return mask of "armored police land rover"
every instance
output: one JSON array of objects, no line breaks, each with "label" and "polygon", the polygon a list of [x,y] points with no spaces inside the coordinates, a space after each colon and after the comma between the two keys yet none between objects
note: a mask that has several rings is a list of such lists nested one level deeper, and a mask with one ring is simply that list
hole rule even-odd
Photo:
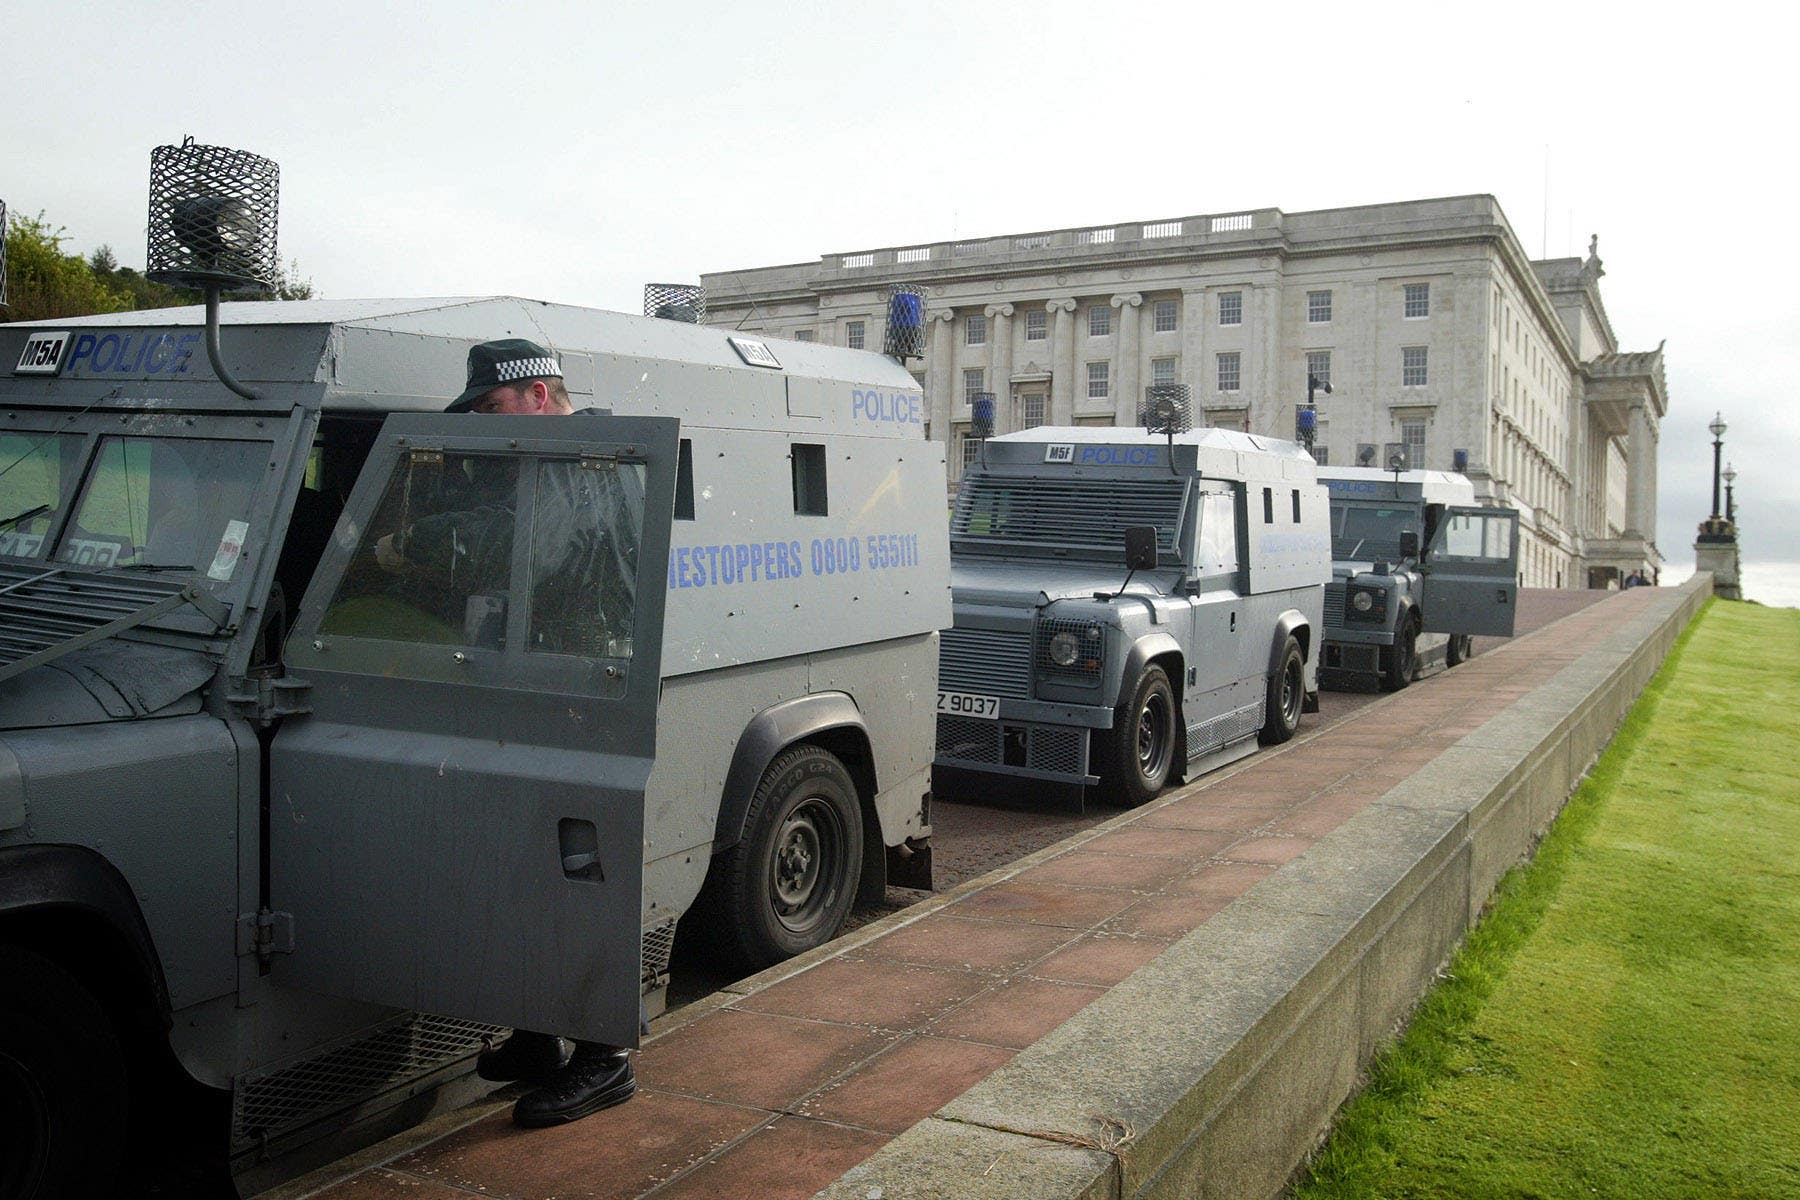
[{"label": "armored police land rover", "polygon": [[1427,470],[1383,471],[1371,468],[1333,467],[1318,471],[1330,494],[1334,576],[1326,591],[1323,679],[1328,686],[1378,685],[1396,691],[1425,672],[1457,665],[1470,655],[1473,635],[1512,636],[1517,592],[1517,511],[1512,509],[1476,507],[1473,484],[1461,474]]},{"label": "armored police land rover", "polygon": [[947,793],[1023,780],[1030,795],[1080,802],[1089,788],[1122,806],[1143,803],[1184,772],[1190,776],[1292,736],[1315,683],[1323,584],[1329,577],[1326,500],[1310,457],[1297,444],[1213,428],[1163,437],[1131,429],[1040,427],[987,440],[957,495],[951,527],[955,627],[943,633],[934,782]]},{"label": "armored police land rover", "polygon": [[[123,1127],[171,1109],[166,1088],[187,1080],[217,1112],[215,1151],[241,1179],[284,1150],[363,1121],[417,1114],[489,1035],[513,1026],[635,1046],[643,1010],[658,1011],[678,918],[754,966],[821,944],[886,879],[929,886],[928,789],[938,633],[950,620],[943,453],[923,440],[921,393],[900,365],[871,353],[737,337],[725,330],[509,299],[227,305],[219,350],[247,397],[226,390],[194,308],[0,327],[0,887],[0,1106],[17,1195],[76,1195],[114,1165]],[[445,414],[471,344],[512,335],[552,347],[578,412],[563,418]],[[426,584],[381,562],[380,543],[451,513],[483,513],[480,533],[447,534],[445,564]]]}]

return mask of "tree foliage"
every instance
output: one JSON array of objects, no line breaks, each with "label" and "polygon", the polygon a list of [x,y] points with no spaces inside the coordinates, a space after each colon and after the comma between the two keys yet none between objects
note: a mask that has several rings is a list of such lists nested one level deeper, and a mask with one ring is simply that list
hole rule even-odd
[{"label": "tree foliage", "polygon": [[[64,251],[67,234],[63,227],[52,227],[41,212],[35,217],[12,216],[6,229],[7,305],[0,309],[0,321],[22,321],[201,304],[203,293],[156,283],[131,267],[121,266],[111,246],[103,244],[85,258]],[[313,281],[301,275],[297,261],[291,260],[279,265],[273,289],[267,294],[241,293],[225,296],[225,300],[299,300],[315,298]]]}]

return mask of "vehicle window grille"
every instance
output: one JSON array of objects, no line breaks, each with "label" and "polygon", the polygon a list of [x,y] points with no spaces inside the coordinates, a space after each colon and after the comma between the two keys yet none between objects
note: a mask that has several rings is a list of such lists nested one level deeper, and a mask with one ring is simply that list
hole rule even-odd
[{"label": "vehicle window grille", "polygon": [[0,565],[0,669],[133,614],[182,592],[185,583],[150,577],[123,578],[37,563],[29,566]]},{"label": "vehicle window grille", "polygon": [[1148,524],[1157,528],[1159,549],[1165,555],[1173,555],[1188,483],[1185,478],[1105,479],[1066,477],[1045,478],[980,474],[965,478],[958,494],[950,531],[955,538],[981,543],[1068,548],[1116,558],[1123,550],[1125,529]]},{"label": "vehicle window grille", "polygon": [[480,1051],[485,1041],[505,1033],[502,1027],[416,1012],[381,1028],[371,1035],[247,1080],[237,1089],[233,1126],[234,1141],[244,1143],[274,1138],[332,1110],[362,1101]]},{"label": "vehicle window grille", "polygon": [[1029,698],[1032,652],[1030,632],[1022,631],[954,628],[940,633],[940,660],[939,687],[943,690],[1019,699]]}]

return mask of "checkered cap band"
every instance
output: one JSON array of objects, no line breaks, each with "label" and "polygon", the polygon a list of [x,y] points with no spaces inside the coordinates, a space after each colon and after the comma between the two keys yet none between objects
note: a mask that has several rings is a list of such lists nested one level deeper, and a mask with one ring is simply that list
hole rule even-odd
[{"label": "checkered cap band", "polygon": [[553,376],[559,378],[562,374],[559,363],[553,358],[535,357],[495,363],[496,376],[499,382],[506,383],[521,379]]}]

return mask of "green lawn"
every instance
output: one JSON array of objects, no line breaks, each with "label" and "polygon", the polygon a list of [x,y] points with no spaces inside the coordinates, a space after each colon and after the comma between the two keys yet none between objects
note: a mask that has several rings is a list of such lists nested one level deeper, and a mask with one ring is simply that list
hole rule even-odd
[{"label": "green lawn", "polygon": [[1397,1044],[1377,1059],[1368,1089],[1341,1113],[1337,1130],[1293,1192],[1299,1198],[1506,1197],[1800,1197],[1800,747],[1800,611],[1714,602],[1690,629],[1528,867],[1507,876],[1497,901]]}]

